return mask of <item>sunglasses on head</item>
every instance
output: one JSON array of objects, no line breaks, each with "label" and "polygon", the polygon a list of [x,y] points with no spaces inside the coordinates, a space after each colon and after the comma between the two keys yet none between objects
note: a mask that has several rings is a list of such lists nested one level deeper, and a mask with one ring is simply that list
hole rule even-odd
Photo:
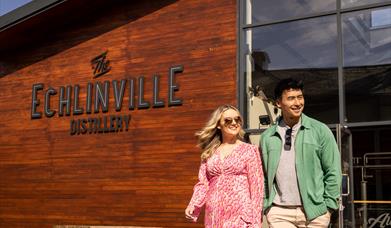
[{"label": "sunglasses on head", "polygon": [[224,125],[227,126],[233,124],[234,121],[237,124],[241,125],[242,123],[242,118],[239,116],[236,117],[232,118],[233,117],[228,117],[224,118]]},{"label": "sunglasses on head", "polygon": [[290,128],[286,130],[285,137],[285,143],[284,148],[285,150],[289,150],[291,149],[292,141],[292,129]]}]

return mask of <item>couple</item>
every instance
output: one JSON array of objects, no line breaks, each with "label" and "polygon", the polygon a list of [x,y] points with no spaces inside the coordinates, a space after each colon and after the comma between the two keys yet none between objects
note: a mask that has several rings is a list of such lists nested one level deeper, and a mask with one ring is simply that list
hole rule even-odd
[{"label": "couple", "polygon": [[277,106],[281,109],[282,116],[278,119],[277,123],[265,131],[261,136],[261,154],[256,146],[242,142],[244,133],[242,129],[242,119],[237,108],[229,105],[224,105],[215,110],[204,128],[197,133],[199,145],[202,150],[198,182],[195,186],[192,198],[185,212],[186,218],[196,221],[200,213],[200,209],[205,205],[205,227],[221,228],[248,227],[262,227],[262,210],[264,210],[269,227],[283,228],[296,227],[329,227],[331,213],[339,208],[337,201],[340,196],[341,173],[340,156],[333,134],[326,125],[303,114],[304,103],[303,88],[302,82],[290,78],[281,80],[275,88],[275,97]]}]

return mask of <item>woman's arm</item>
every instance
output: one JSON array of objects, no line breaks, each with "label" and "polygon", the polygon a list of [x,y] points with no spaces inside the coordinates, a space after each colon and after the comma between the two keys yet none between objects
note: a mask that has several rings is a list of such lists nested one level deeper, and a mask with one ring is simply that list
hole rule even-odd
[{"label": "woman's arm", "polygon": [[206,161],[201,163],[198,176],[198,183],[194,186],[193,195],[188,206],[187,207],[185,211],[186,216],[188,219],[192,219],[193,221],[197,221],[198,218],[200,213],[201,209],[205,203],[206,195],[208,191],[209,185],[209,183],[206,172]]},{"label": "woman's arm", "polygon": [[261,159],[260,154],[258,147],[252,146],[249,152],[250,154],[248,162],[248,178],[249,182],[253,213],[253,222],[256,227],[261,227],[262,221],[262,210],[263,206],[264,188],[264,179]]}]

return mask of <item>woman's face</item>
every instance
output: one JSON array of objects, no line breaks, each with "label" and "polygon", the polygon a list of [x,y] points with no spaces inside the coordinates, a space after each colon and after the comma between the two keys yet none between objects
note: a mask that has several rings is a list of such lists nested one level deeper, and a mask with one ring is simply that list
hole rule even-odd
[{"label": "woman's face", "polygon": [[237,136],[239,133],[241,129],[242,125],[242,119],[240,115],[237,111],[232,109],[228,109],[222,113],[222,116],[219,123],[219,126],[224,137],[225,136]]}]

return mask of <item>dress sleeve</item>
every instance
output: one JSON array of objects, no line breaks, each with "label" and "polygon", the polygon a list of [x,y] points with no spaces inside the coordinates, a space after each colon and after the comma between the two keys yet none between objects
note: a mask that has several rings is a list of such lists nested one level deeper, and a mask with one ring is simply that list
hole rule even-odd
[{"label": "dress sleeve", "polygon": [[194,187],[193,193],[192,197],[188,206],[188,208],[194,208],[193,216],[195,217],[194,221],[197,221],[198,218],[200,213],[201,209],[205,203],[205,201],[209,186],[209,181],[207,177],[206,170],[206,162],[202,162],[200,166],[198,177],[198,182]]},{"label": "dress sleeve", "polygon": [[261,227],[262,223],[262,210],[263,206],[264,188],[264,179],[262,166],[262,162],[260,157],[260,153],[258,147],[252,146],[250,150],[250,154],[248,162],[248,177],[250,189],[251,198],[253,210],[253,227]]}]

